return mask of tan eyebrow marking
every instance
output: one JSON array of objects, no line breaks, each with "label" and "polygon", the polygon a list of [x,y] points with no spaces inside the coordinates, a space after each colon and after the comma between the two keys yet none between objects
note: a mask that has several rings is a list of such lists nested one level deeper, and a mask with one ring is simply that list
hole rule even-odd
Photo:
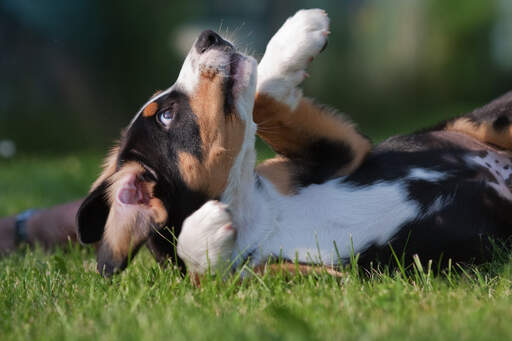
[{"label": "tan eyebrow marking", "polygon": [[143,112],[143,117],[149,117],[155,115],[155,114],[158,110],[158,103],[154,102],[150,102],[144,109]]},{"label": "tan eyebrow marking", "polygon": [[[155,115],[155,114],[158,110],[158,104],[155,102],[151,102],[144,108],[143,113],[142,113],[144,117],[149,117]],[[149,98],[152,99],[159,95],[159,94],[163,92],[160,90],[158,90]]]}]

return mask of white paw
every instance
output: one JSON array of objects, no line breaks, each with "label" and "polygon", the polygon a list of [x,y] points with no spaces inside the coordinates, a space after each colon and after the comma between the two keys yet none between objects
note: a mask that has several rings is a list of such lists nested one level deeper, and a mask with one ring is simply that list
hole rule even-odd
[{"label": "white paw", "polygon": [[297,87],[307,75],[306,69],[309,64],[322,50],[326,45],[329,32],[329,19],[326,12],[320,9],[299,10],[294,16],[289,18],[272,38],[268,44],[264,55],[258,67],[258,92],[268,94],[276,99],[289,105],[294,109],[303,93]]},{"label": "white paw", "polygon": [[236,237],[236,232],[232,225],[231,218],[226,204],[213,200],[207,202],[184,221],[181,232],[178,238],[177,252],[179,257],[183,260],[189,272],[196,274],[205,274],[209,269],[213,273],[220,270],[224,270],[228,266]]}]

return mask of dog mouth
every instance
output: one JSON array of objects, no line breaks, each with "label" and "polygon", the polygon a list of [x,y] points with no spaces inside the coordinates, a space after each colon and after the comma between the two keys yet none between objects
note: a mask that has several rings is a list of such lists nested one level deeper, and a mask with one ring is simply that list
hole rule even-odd
[{"label": "dog mouth", "polygon": [[230,68],[229,71],[229,76],[224,84],[225,102],[224,107],[226,112],[233,112],[236,98],[239,92],[238,88],[239,78],[240,65],[242,56],[236,52],[231,54],[229,61]]},{"label": "dog mouth", "polygon": [[240,53],[236,52],[235,52],[231,54],[230,59],[230,67],[229,76],[231,79],[235,79],[237,75],[237,71],[239,70],[240,64],[243,57]]},{"label": "dog mouth", "polygon": [[254,71],[251,67],[251,62],[252,58],[244,55],[238,52],[233,52],[229,57],[229,64],[230,66],[228,76],[224,84],[225,102],[225,107],[226,111],[233,112],[235,103],[239,98],[244,95],[246,89],[250,88],[251,81]]}]

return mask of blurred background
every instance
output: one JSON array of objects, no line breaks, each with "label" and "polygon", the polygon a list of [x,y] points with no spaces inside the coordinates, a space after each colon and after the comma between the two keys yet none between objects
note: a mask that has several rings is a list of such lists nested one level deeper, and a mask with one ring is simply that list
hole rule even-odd
[{"label": "blurred background", "polygon": [[59,1],[55,0],[0,0],[0,158],[15,158],[19,155],[49,153],[104,152],[142,104],[157,90],[166,88],[174,82],[182,61],[195,37],[202,29],[211,28],[227,35],[258,58],[262,56],[266,42],[287,17],[300,8],[321,7],[330,12],[332,33],[328,48],[311,67],[311,78],[304,83],[305,93],[350,115],[363,131],[378,141],[390,135],[414,130],[472,109],[512,89],[512,0],[321,0],[317,1],[263,0],[110,1],[90,0]]}]

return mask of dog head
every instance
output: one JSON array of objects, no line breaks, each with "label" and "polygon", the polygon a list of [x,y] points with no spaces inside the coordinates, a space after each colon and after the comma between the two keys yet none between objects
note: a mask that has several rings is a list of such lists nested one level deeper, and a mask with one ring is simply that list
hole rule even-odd
[{"label": "dog head", "polygon": [[178,236],[184,219],[208,200],[220,198],[228,185],[231,171],[240,153],[245,138],[253,125],[252,116],[255,95],[256,61],[237,52],[231,44],[212,31],[204,31],[197,39],[185,60],[177,80],[170,88],[153,96],[140,110],[123,133],[119,144],[107,159],[103,173],[94,183],[91,191],[80,208],[77,217],[79,239],[84,243],[98,243],[97,264],[99,273],[107,276],[125,268],[129,260],[150,235],[166,227],[173,230]]}]

